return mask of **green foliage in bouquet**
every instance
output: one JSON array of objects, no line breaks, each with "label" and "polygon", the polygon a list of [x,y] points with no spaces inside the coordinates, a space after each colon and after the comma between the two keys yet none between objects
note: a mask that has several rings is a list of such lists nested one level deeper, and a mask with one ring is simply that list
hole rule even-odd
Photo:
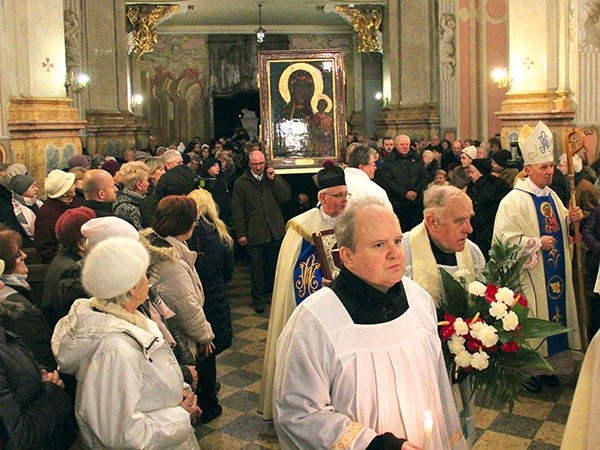
[{"label": "green foliage in bouquet", "polygon": [[543,371],[552,372],[552,367],[531,346],[528,339],[545,338],[570,331],[563,325],[545,320],[528,317],[529,311],[525,297],[520,292],[519,278],[527,257],[518,245],[512,245],[499,241],[495,241],[490,252],[490,260],[486,266],[484,273],[487,283],[474,282],[467,284],[467,274],[458,271],[453,275],[441,269],[443,293],[438,313],[442,319],[440,332],[449,372],[452,377],[468,377],[473,395],[480,395],[484,406],[500,409],[507,405],[511,412],[531,374]]}]

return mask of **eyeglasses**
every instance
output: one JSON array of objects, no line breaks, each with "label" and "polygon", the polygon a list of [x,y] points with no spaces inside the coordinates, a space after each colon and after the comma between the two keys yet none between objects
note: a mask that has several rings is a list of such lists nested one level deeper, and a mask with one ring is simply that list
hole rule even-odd
[{"label": "eyeglasses", "polygon": [[248,165],[253,166],[262,166],[266,164],[266,162],[259,162],[257,163],[251,163]]},{"label": "eyeglasses", "polygon": [[16,259],[18,259],[24,256],[24,253],[20,250],[19,250],[16,255],[15,258]]},{"label": "eyeglasses", "polygon": [[323,193],[326,195],[333,197],[337,199],[346,198],[350,199],[352,195],[351,193],[347,192],[340,192],[342,193],[335,194]]}]

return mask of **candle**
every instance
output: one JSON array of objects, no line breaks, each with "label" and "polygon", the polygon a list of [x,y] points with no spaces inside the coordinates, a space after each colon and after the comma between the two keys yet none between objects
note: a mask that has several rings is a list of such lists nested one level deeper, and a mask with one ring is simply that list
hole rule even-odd
[{"label": "candle", "polygon": [[423,446],[423,450],[432,450],[431,438],[432,434],[433,424],[433,417],[431,411],[425,411],[424,418],[424,433]]}]

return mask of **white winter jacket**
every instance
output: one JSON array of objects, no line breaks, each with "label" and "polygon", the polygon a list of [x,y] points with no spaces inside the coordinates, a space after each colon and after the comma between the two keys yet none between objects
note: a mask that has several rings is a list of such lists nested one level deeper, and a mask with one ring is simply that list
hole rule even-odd
[{"label": "white winter jacket", "polygon": [[78,384],[75,411],[84,445],[89,448],[150,449],[199,449],[188,413],[178,404],[182,401],[183,377],[177,362],[169,346],[164,340],[156,324],[147,319],[149,332],[117,317],[92,309],[91,299],[79,299],[73,305],[68,315],[57,323],[52,339],[52,348],[61,371],[76,375]]}]

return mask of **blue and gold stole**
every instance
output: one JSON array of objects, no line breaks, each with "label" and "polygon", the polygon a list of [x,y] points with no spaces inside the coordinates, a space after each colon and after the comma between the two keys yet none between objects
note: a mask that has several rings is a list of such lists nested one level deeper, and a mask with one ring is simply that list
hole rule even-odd
[{"label": "blue and gold stole", "polygon": [[317,257],[316,248],[312,242],[303,237],[301,249],[299,256],[294,267],[294,276],[293,280],[295,297],[297,306],[299,304],[310,295],[322,287],[322,275],[319,261]]},{"label": "blue and gold stole", "polygon": [[[549,320],[566,325],[567,321],[566,314],[566,260],[564,252],[565,246],[560,220],[555,202],[551,195],[539,197],[529,192],[534,202],[541,236],[546,235],[552,236],[556,241],[555,246],[549,250],[542,252],[546,289]],[[549,337],[547,341],[548,347],[548,355],[552,355],[568,349],[568,338],[566,333],[555,336]]]}]

